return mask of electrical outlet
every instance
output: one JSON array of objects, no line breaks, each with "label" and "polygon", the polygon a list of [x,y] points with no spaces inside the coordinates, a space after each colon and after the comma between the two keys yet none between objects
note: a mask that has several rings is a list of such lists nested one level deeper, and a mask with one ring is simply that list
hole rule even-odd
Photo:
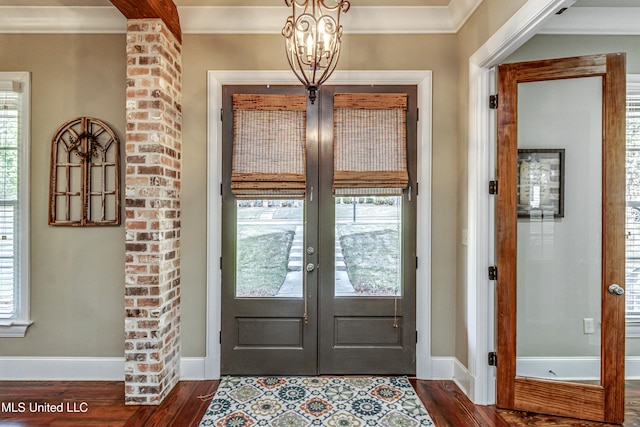
[{"label": "electrical outlet", "polygon": [[584,318],[583,320],[583,324],[584,334],[593,334],[595,333],[595,329],[594,320],[593,318]]}]

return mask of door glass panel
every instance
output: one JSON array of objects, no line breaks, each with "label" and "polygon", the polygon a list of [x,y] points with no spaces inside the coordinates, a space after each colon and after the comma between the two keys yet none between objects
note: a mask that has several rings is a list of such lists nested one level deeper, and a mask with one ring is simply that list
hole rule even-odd
[{"label": "door glass panel", "polygon": [[602,79],[597,77],[518,84],[518,195],[517,262],[517,375],[557,380],[600,383],[601,322],[602,236]]},{"label": "door glass panel", "polygon": [[401,242],[402,198],[398,196],[365,196],[361,197],[335,197],[335,296],[398,296],[402,294],[401,280],[402,264]]},{"label": "door glass panel", "polygon": [[237,200],[236,204],[237,220],[236,247],[236,297],[247,298],[266,298],[275,297],[282,298],[302,298],[302,250],[304,230],[303,225],[303,200]]}]

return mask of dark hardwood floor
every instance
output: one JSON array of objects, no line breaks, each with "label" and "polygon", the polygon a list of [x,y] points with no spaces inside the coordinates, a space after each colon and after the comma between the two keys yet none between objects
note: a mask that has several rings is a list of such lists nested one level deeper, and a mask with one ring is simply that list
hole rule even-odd
[{"label": "dark hardwood floor", "polygon": [[[421,400],[425,405],[437,427],[539,427],[612,427],[617,425],[536,414],[514,411],[501,410],[493,406],[474,406],[452,381],[415,381],[414,386]],[[640,427],[640,381],[628,381],[626,385],[625,418],[624,427]]]},{"label": "dark hardwood floor", "polygon": [[[0,383],[0,406],[0,423],[2,427],[122,427],[173,426],[178,427],[197,426],[209,404],[209,399],[199,398],[215,392],[218,386],[219,381],[181,381],[159,406],[133,406],[124,404],[124,382],[22,382],[12,381]],[[63,412],[31,412],[30,404],[35,402],[56,405],[62,404]],[[22,403],[24,412],[20,413]]]},{"label": "dark hardwood floor", "polygon": [[[179,383],[160,406],[129,406],[124,404],[124,384],[120,382],[11,382],[0,382],[0,427],[150,427],[161,426],[178,427],[197,426],[210,402],[206,397],[217,390],[218,381],[184,381]],[[474,406],[452,381],[422,381],[412,380],[415,389],[431,415],[437,427],[550,427],[605,427],[610,425],[519,412],[498,410],[493,406]],[[627,390],[625,427],[640,427],[640,382],[627,382]],[[47,404],[62,408],[64,412],[52,412],[50,407],[48,412],[32,413],[29,404]]]}]

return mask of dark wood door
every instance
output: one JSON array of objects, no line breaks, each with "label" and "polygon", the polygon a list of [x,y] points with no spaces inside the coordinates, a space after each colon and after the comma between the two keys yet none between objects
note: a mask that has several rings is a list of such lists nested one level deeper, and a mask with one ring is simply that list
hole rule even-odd
[{"label": "dark wood door", "polygon": [[[221,374],[284,375],[350,374],[415,374],[415,271],[416,267],[415,240],[415,182],[397,198],[373,197],[350,198],[334,197],[332,188],[333,160],[333,94],[339,92],[407,92],[407,162],[410,181],[416,178],[417,91],[415,87],[341,87],[323,86],[316,104],[306,104],[306,193],[303,200],[239,200],[230,189],[234,131],[233,94],[305,93],[302,87],[269,86],[224,86],[223,91],[222,188],[223,200]],[[243,254],[248,254],[244,237],[265,236],[259,243],[277,265],[279,255],[268,242],[277,232],[292,237],[285,281],[279,289],[270,293],[262,289],[239,290],[243,281],[251,281],[251,267],[243,264]],[[347,271],[347,264],[384,266],[394,256],[399,258],[392,275],[398,286],[390,291],[377,283],[377,275]],[[375,259],[359,259],[361,248]],[[394,250],[386,251],[390,242],[398,242]]]},{"label": "dark wood door", "polygon": [[[497,200],[497,407],[609,422],[622,423],[624,415],[624,380],[625,312],[624,296],[619,294],[624,287],[625,239],[625,54],[610,54],[501,65],[498,71],[498,174],[499,189]],[[563,371],[568,365],[586,361],[595,365],[594,372],[576,376]],[[532,366],[532,360],[545,368]],[[534,101],[541,93],[544,99]]]},{"label": "dark wood door", "polygon": [[[362,279],[363,291],[352,295],[341,293],[339,287],[341,271],[334,262],[336,247],[344,239],[331,229],[321,227],[319,244],[324,258],[320,261],[319,278],[321,285],[320,293],[319,370],[320,374],[415,374],[416,320],[415,316],[416,226],[416,187],[415,183],[417,150],[417,87],[352,87],[333,86],[322,89],[319,100],[321,105],[320,126],[320,162],[325,165],[334,165],[334,96],[341,93],[407,93],[407,161],[410,184],[396,204],[401,248],[396,252],[400,259],[397,271],[400,288],[396,294],[379,296],[366,290],[366,279]],[[319,179],[320,191],[320,217],[334,224],[341,225],[340,206],[336,204],[331,188],[332,168],[321,167]],[[383,221],[374,214],[367,218],[367,212],[358,212],[359,206],[355,206],[354,218],[345,219],[354,223]],[[378,241],[373,241],[371,245],[384,245],[384,238],[382,233]],[[390,261],[380,258],[380,265]],[[358,292],[358,283],[352,283]]]},{"label": "dark wood door", "polygon": [[[303,119],[293,119],[278,107],[257,111],[234,111],[234,96],[246,94],[255,95],[278,96],[283,108],[304,96],[304,88],[281,86],[223,86],[223,135],[222,144],[223,174],[221,187],[223,224],[222,239],[221,370],[222,374],[299,375],[315,374],[317,365],[317,305],[314,298],[306,299],[303,295],[314,296],[317,292],[316,276],[313,271],[307,273],[302,266],[307,263],[315,263],[317,254],[307,254],[304,249],[315,246],[316,227],[308,225],[317,222],[317,202],[312,195],[316,173],[317,141],[316,134],[317,110],[305,111]],[[232,192],[233,159],[237,150],[246,150],[233,144],[237,126],[251,127],[255,137],[255,143],[270,144],[271,135],[277,135],[280,127],[288,125],[287,120],[294,120],[306,149],[301,155],[306,162],[307,190],[304,198],[292,198],[281,196],[270,198],[261,193],[255,197],[239,197]],[[266,154],[258,152],[249,154],[247,162],[261,162]]]}]

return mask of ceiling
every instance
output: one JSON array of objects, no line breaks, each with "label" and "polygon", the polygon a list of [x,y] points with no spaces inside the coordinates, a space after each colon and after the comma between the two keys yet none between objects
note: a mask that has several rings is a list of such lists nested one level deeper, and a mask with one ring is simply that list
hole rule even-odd
[{"label": "ceiling", "polygon": [[[343,18],[345,33],[358,34],[383,33],[456,33],[483,0],[377,0],[350,0],[352,7]],[[24,0],[0,0],[0,33],[124,33],[126,28],[125,19],[109,0],[29,0],[27,7]],[[289,13],[284,0],[174,0],[179,12],[183,33],[232,33],[275,34],[280,33],[282,25]],[[552,17],[538,32],[548,34],[640,34],[640,0],[565,0],[572,6],[562,14]]]},{"label": "ceiling", "polygon": [[[191,6],[206,6],[210,7],[223,6],[235,6],[239,7],[254,6],[284,6],[284,0],[173,0],[178,7]],[[38,6],[111,6],[110,0],[29,0],[29,7]],[[640,0],[577,0],[573,7],[640,7]],[[414,6],[422,7],[449,6],[450,0],[393,0],[393,7]],[[350,0],[353,6],[363,7],[374,6],[389,6],[389,0]],[[0,6],[25,6],[25,0],[0,0]]]},{"label": "ceiling", "polygon": [[[188,6],[279,6],[284,7],[284,0],[173,0],[177,7]],[[108,0],[29,0],[29,6],[110,6],[111,2]],[[448,6],[451,0],[393,0],[393,6]],[[363,6],[389,6],[389,0],[351,0],[352,5]],[[0,0],[0,6],[24,6],[25,0]]]},{"label": "ceiling", "polygon": [[640,0],[578,0],[563,13],[550,18],[538,32],[540,34],[568,34],[585,35],[589,34],[602,35],[640,35]]}]

